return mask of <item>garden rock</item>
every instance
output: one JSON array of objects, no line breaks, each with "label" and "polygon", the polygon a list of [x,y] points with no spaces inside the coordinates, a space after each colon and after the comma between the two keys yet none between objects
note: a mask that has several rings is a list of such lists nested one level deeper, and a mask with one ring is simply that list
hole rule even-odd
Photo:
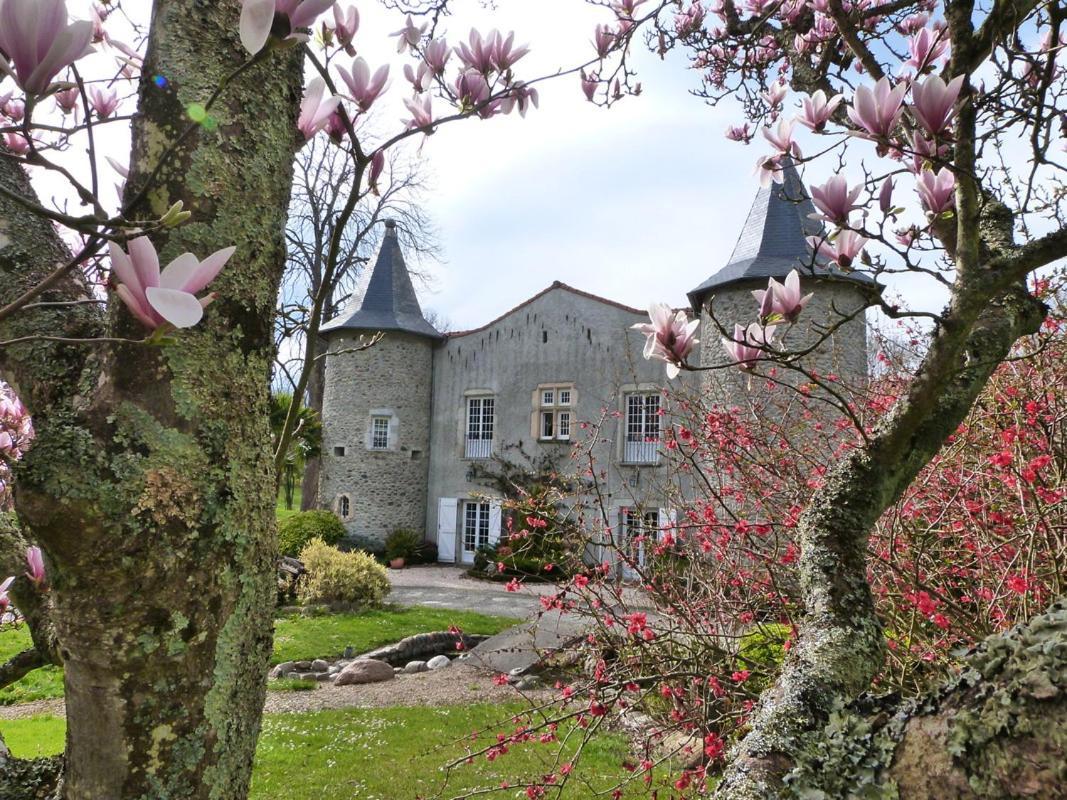
[{"label": "garden rock", "polygon": [[295,662],[287,661],[277,665],[271,670],[270,675],[271,678],[279,678],[295,670]]},{"label": "garden rock", "polygon": [[428,670],[427,662],[415,660],[407,663],[403,668],[403,672],[407,674],[414,674],[424,672]]},{"label": "garden rock", "polygon": [[323,659],[317,659],[311,662],[311,670],[317,672],[323,672],[329,669],[330,663]]},{"label": "garden rock", "polygon": [[437,670],[443,668],[448,667],[451,663],[448,657],[444,655],[438,655],[426,662],[426,666],[428,670]]},{"label": "garden rock", "polygon": [[334,677],[334,684],[338,686],[371,683],[389,680],[394,678],[393,667],[385,662],[372,659],[360,659],[352,662]]}]

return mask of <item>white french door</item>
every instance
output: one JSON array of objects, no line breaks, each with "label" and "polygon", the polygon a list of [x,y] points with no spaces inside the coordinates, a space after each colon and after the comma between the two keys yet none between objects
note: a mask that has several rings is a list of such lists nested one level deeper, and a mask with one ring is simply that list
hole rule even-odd
[{"label": "white french door", "polygon": [[640,580],[639,570],[644,568],[646,561],[646,548],[650,542],[654,543],[659,538],[661,521],[659,510],[647,510],[643,511],[633,508],[622,508],[619,530],[620,569],[621,577],[626,580]]},{"label": "white french door", "polygon": [[499,540],[501,524],[501,508],[499,504],[482,501],[467,501],[463,503],[462,526],[462,562],[467,563],[473,563],[477,549],[484,546],[495,543]]}]

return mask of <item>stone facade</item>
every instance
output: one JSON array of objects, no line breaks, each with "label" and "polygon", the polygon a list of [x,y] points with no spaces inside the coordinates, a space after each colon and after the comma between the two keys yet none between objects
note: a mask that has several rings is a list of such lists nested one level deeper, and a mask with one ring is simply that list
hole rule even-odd
[{"label": "stone facade", "polygon": [[[379,343],[366,350],[352,352],[358,342],[358,334],[345,332],[329,337],[331,355],[327,358],[323,416],[323,452],[320,496],[341,516],[351,536],[381,541],[395,528],[408,528],[421,533],[425,530],[426,487],[429,466],[433,343],[429,338],[403,332],[387,332]],[[374,448],[374,419],[387,420],[388,432],[384,449]]]}]

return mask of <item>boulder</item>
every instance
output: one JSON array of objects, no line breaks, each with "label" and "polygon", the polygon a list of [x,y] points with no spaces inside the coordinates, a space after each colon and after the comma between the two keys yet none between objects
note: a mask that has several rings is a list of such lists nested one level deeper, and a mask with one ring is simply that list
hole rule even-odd
[{"label": "boulder", "polygon": [[444,655],[438,655],[426,662],[426,666],[428,670],[435,670],[447,667],[451,664],[450,659]]},{"label": "boulder", "polygon": [[407,663],[403,668],[403,672],[407,674],[414,674],[424,672],[428,670],[427,662],[416,660]]},{"label": "boulder", "polygon": [[270,678],[279,678],[295,670],[295,662],[289,661],[276,665],[270,672]]},{"label": "boulder", "polygon": [[385,662],[371,659],[360,659],[352,662],[334,677],[334,684],[338,686],[379,682],[389,680],[394,677],[393,667]]},{"label": "boulder", "polygon": [[311,670],[315,672],[324,672],[328,670],[330,666],[329,662],[323,659],[317,659],[311,662]]},{"label": "boulder", "polygon": [[295,662],[294,667],[297,671],[307,671],[311,669],[311,661],[307,660],[303,660]]}]

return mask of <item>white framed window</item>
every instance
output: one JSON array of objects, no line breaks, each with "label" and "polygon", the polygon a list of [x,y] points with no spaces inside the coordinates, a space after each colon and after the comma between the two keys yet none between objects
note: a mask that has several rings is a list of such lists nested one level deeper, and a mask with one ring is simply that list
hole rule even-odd
[{"label": "white framed window", "polygon": [[642,464],[655,464],[659,461],[661,398],[660,393],[646,392],[638,392],[625,395],[625,416],[623,420],[625,427],[623,461],[627,463]]},{"label": "white framed window", "polygon": [[465,457],[473,459],[484,459],[489,458],[492,452],[492,443],[495,431],[495,397],[468,397],[467,402],[467,409],[465,447]]},{"label": "white framed window", "polygon": [[553,384],[539,386],[534,395],[534,433],[540,441],[567,441],[571,438],[574,421],[574,413],[572,409],[575,401],[575,393],[573,384]]},{"label": "white framed window", "polygon": [[390,446],[390,418],[383,416],[374,416],[371,420],[371,427],[370,448],[373,450],[387,450]]}]

